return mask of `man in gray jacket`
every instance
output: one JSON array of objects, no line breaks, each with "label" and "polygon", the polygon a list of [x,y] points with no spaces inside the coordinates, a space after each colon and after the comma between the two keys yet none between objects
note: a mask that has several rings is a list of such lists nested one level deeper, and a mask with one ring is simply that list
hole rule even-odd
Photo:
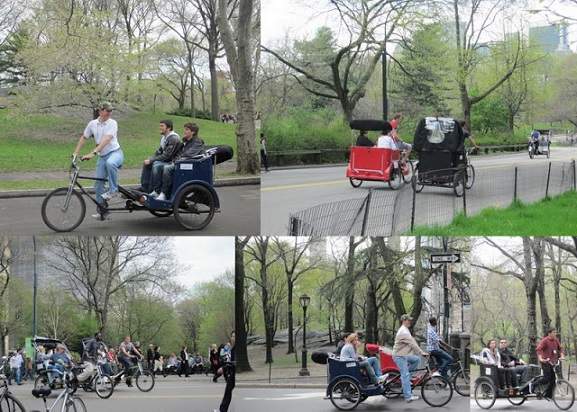
[{"label": "man in gray jacket", "polygon": [[164,166],[170,164],[177,153],[181,144],[179,135],[173,131],[173,122],[170,120],[162,120],[160,123],[160,129],[161,137],[160,144],[154,155],[149,158],[144,160],[141,176],[141,186],[139,190],[146,193],[150,193],[150,196],[157,197],[161,191],[162,179],[162,173]]},{"label": "man in gray jacket", "polygon": [[420,356],[428,356],[429,354],[421,349],[412,335],[410,329],[413,320],[409,314],[403,314],[400,319],[402,323],[396,335],[393,350],[393,358],[400,371],[404,399],[409,403],[420,398],[412,394],[411,375],[411,371],[416,369],[420,362]]}]

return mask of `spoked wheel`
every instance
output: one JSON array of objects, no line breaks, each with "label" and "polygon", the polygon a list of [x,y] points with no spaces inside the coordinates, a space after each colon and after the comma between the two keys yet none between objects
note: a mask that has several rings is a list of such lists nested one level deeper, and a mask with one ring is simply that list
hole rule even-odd
[{"label": "spoked wheel", "polygon": [[97,376],[94,380],[94,389],[97,394],[100,398],[105,399],[109,398],[112,394],[114,390],[114,386],[111,377],[102,375],[104,376]]},{"label": "spoked wheel", "polygon": [[417,165],[414,170],[413,174],[412,185],[413,189],[416,193],[420,193],[423,190],[424,186],[423,184],[420,184],[419,179],[419,166]]},{"label": "spoked wheel", "polygon": [[456,172],[453,178],[453,188],[454,192],[457,197],[461,197],[464,195],[465,187],[465,183],[464,179],[463,172]]},{"label": "spoked wheel", "polygon": [[26,412],[25,408],[20,401],[11,394],[6,393],[0,401],[0,412]]},{"label": "spoked wheel", "polygon": [[466,397],[470,396],[470,379],[469,372],[465,370],[461,369],[457,374],[455,374],[452,381],[454,390],[460,395]]},{"label": "spoked wheel", "polygon": [[478,406],[483,409],[489,409],[495,404],[497,393],[496,395],[497,390],[490,378],[482,377],[478,378],[475,384],[474,393],[475,400]]},{"label": "spoked wheel", "polygon": [[555,388],[553,394],[553,400],[556,406],[561,410],[567,410],[571,408],[575,400],[575,391],[572,385],[568,381],[564,380],[557,380]]},{"label": "spoked wheel", "polygon": [[352,187],[357,188],[361,186],[363,182],[362,180],[357,179],[353,178],[349,178],[350,183]]},{"label": "spoked wheel", "polygon": [[389,399],[399,398],[402,394],[402,385],[400,376],[399,372],[394,371],[392,372],[388,372],[388,376],[385,383],[384,388],[384,396]]},{"label": "spoked wheel", "polygon": [[396,190],[400,188],[402,184],[402,175],[401,170],[393,166],[391,166],[389,178],[388,182],[389,186],[392,190]]},{"label": "spoked wheel", "polygon": [[87,409],[82,399],[76,396],[71,396],[66,403],[65,408],[66,412],[87,412]]},{"label": "spoked wheel", "polygon": [[363,396],[357,383],[349,379],[342,379],[335,383],[332,387],[330,394],[330,400],[335,407],[340,410],[354,410],[359,404]]},{"label": "spoked wheel", "polygon": [[173,211],[171,210],[149,210],[150,213],[155,216],[160,218],[167,217],[171,216],[173,213]]},{"label": "spoked wheel", "polygon": [[424,401],[432,407],[440,407],[446,405],[451,400],[453,393],[453,389],[451,383],[445,378],[441,376],[432,376],[424,381],[421,387],[421,393]]},{"label": "spoked wheel", "polygon": [[138,373],[136,376],[136,385],[140,391],[145,392],[147,392],[151,391],[154,387],[155,383],[154,376],[150,371],[146,370],[145,369],[142,373]]},{"label": "spoked wheel", "polygon": [[530,148],[529,151],[529,155],[530,159],[533,159],[534,155],[532,148]]},{"label": "spoked wheel", "polygon": [[402,177],[405,184],[409,184],[412,180],[414,173],[414,167],[412,162],[407,160],[403,166],[402,169]]},{"label": "spoked wheel", "polygon": [[69,188],[58,188],[49,193],[45,198],[42,204],[41,213],[44,223],[51,229],[57,232],[68,232],[73,230],[81,224],[85,216],[86,210],[86,205],[82,195],[75,190],[71,190],[70,196],[67,196]]},{"label": "spoked wheel", "polygon": [[34,383],[34,389],[37,389],[48,388],[48,384],[43,375],[38,375],[35,380]]},{"label": "spoked wheel", "polygon": [[510,396],[509,395],[508,400],[512,405],[516,406],[519,406],[523,404],[526,400],[526,396],[522,394],[516,394],[518,395]]},{"label": "spoked wheel", "polygon": [[200,230],[204,228],[209,224],[213,217],[215,212],[215,200],[212,193],[204,186],[197,184],[192,184],[181,190],[176,197],[174,205],[174,214],[177,221],[182,227],[188,230]]},{"label": "spoked wheel", "polygon": [[473,185],[475,180],[475,170],[473,166],[474,165],[468,164],[466,170],[466,181],[465,186],[467,190],[472,188]]}]

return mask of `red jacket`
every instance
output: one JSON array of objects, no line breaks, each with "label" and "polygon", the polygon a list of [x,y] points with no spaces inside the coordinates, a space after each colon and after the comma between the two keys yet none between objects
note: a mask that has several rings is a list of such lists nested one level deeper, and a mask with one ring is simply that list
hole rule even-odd
[{"label": "red jacket", "polygon": [[544,359],[549,359],[549,363],[555,364],[559,358],[563,353],[563,349],[559,340],[555,337],[545,336],[539,343],[536,349],[537,354]]}]

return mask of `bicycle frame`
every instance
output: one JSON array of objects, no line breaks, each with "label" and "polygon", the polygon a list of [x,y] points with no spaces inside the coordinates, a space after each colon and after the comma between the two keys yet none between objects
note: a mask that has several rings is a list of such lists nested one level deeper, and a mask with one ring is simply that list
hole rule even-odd
[{"label": "bicycle frame", "polygon": [[58,409],[55,409],[59,401],[62,400],[62,405],[60,411],[65,412],[66,404],[70,396],[68,382],[69,384],[69,380],[66,376],[66,373],[61,372],[57,370],[56,371],[60,374],[64,381],[64,389],[58,396],[49,408],[46,407],[46,398],[43,398],[44,403],[46,408],[45,411],[48,412],[56,411]]}]

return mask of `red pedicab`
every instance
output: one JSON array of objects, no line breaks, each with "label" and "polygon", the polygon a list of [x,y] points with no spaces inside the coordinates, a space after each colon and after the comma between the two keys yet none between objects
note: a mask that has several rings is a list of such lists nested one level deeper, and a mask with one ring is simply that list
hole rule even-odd
[{"label": "red pedicab", "polygon": [[[411,182],[413,171],[412,163],[403,159],[399,150],[394,150],[383,148],[360,146],[351,146],[349,160],[346,175],[349,179],[351,184],[355,188],[361,186],[363,181],[377,181],[388,182],[391,189],[396,190],[401,186],[403,181],[407,183]],[[383,131],[386,122],[378,120],[355,120],[350,123],[350,129],[364,131]]]}]

